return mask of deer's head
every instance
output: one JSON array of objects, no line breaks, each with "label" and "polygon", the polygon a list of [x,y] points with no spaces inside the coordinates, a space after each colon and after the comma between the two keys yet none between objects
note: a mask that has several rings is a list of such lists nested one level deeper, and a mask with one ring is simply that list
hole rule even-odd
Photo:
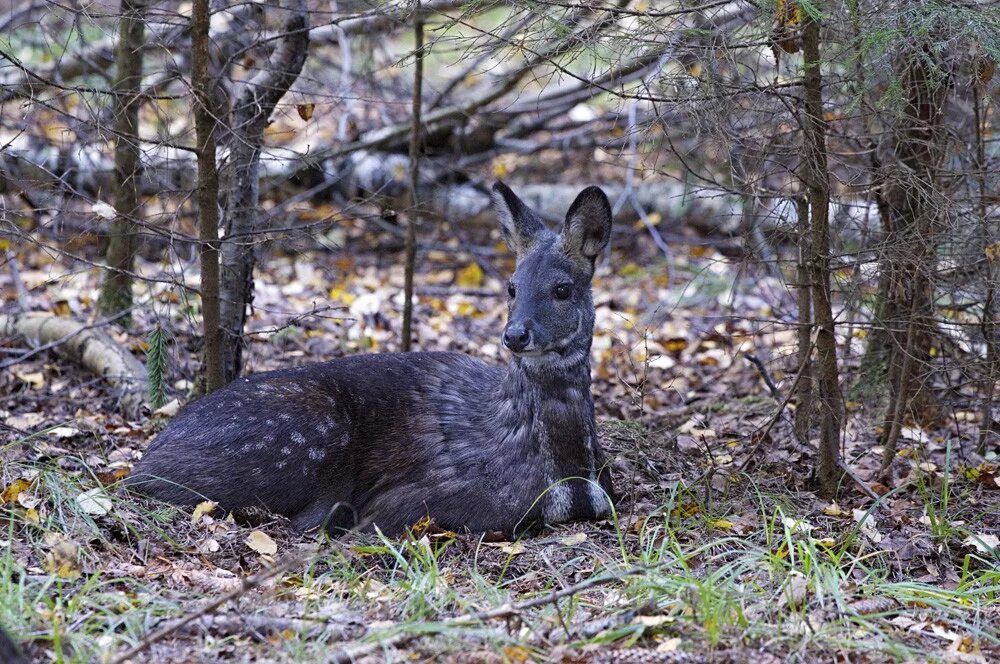
[{"label": "deer's head", "polygon": [[507,286],[509,317],[502,336],[503,344],[516,356],[527,359],[532,365],[558,364],[588,356],[591,343],[594,319],[591,285],[596,259],[609,242],[612,222],[611,207],[603,191],[594,185],[585,189],[573,201],[558,234],[547,228],[541,218],[513,193],[505,184],[499,182],[493,186],[493,200],[505,241],[516,254],[516,269]]}]

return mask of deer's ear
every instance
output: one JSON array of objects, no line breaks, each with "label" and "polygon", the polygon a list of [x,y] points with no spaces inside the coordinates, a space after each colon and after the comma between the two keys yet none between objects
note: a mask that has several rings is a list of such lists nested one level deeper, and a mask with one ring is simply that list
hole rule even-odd
[{"label": "deer's ear", "polygon": [[568,254],[581,257],[591,261],[598,256],[608,243],[610,239],[612,223],[612,211],[608,198],[599,187],[589,186],[580,193],[569,208],[562,232],[563,244]]},{"label": "deer's ear", "polygon": [[521,201],[507,185],[499,181],[494,184],[492,191],[492,197],[495,211],[497,215],[505,242],[519,257],[527,253],[543,230],[544,225],[531,209]]}]

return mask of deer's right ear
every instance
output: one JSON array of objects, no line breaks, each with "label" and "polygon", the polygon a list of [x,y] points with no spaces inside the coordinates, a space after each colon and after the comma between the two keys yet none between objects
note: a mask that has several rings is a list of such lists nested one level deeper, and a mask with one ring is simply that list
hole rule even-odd
[{"label": "deer's right ear", "polygon": [[541,232],[546,227],[528,206],[523,203],[509,187],[502,182],[497,181],[492,188],[492,198],[495,211],[497,215],[505,242],[515,253],[519,258],[528,252]]}]

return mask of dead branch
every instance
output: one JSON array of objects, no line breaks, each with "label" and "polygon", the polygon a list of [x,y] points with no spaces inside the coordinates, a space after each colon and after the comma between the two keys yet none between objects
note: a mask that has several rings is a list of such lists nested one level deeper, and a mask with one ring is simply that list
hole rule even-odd
[{"label": "dead branch", "polygon": [[15,316],[0,315],[0,334],[7,336],[22,335],[34,346],[33,350],[0,364],[0,371],[47,350],[59,349],[64,351],[74,360],[93,373],[105,377],[122,391],[120,401],[123,414],[130,418],[137,417],[148,393],[148,386],[145,368],[140,360],[99,328],[132,309],[129,309],[111,318],[88,324],[44,313],[32,313]]}]

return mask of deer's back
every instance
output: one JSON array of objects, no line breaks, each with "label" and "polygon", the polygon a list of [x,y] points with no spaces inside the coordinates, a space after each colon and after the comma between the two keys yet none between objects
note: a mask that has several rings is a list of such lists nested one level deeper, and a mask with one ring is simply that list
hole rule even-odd
[{"label": "deer's back", "polygon": [[[132,485],[149,495],[175,503],[192,504],[210,498],[228,509],[257,506],[295,518],[302,527],[320,524],[334,505],[344,505],[352,521],[376,520],[383,529],[398,529],[428,510],[422,499],[432,493],[440,500],[452,501],[451,511],[470,498],[470,482],[482,483],[488,469],[491,442],[485,432],[490,400],[502,372],[466,355],[447,353],[389,353],[346,357],[328,362],[246,377],[185,407],[153,442],[133,473]],[[483,499],[497,501],[484,492]]]}]

